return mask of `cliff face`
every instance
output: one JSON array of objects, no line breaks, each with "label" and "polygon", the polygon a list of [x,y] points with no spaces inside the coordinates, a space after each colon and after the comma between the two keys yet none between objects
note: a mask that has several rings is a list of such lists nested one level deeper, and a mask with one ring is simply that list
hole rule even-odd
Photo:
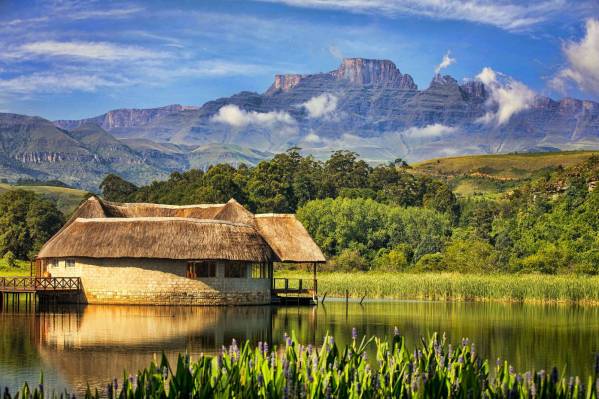
[{"label": "cliff face", "polygon": [[331,73],[337,80],[345,80],[356,86],[366,86],[370,85],[379,86],[385,86],[417,91],[417,87],[410,75],[402,75],[393,62],[386,60],[374,60],[359,58],[351,58],[343,60],[339,68]]},{"label": "cliff face", "polygon": [[[586,149],[599,147],[599,103],[567,98],[558,101],[538,95],[531,104],[500,124],[483,122],[484,116],[497,110],[497,105],[490,101],[491,89],[478,80],[459,82],[449,75],[435,75],[427,88],[419,90],[410,75],[402,72],[390,60],[344,59],[337,69],[325,73],[276,75],[272,84],[265,93],[241,92],[233,96],[209,101],[200,108],[175,106],[144,110],[117,110],[91,119],[119,138],[147,139],[181,145],[234,145],[275,152],[297,145],[316,156],[325,157],[333,150],[344,148],[356,151],[368,160],[381,162],[400,157],[413,161],[451,155],[521,151],[538,148]],[[236,125],[227,122],[225,118],[215,118],[222,106],[233,105],[240,109],[244,123]],[[86,121],[57,121],[58,126],[71,129]]]}]

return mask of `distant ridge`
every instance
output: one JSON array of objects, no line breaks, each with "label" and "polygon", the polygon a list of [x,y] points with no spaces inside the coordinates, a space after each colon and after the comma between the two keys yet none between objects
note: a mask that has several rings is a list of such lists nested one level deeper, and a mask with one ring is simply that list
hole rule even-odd
[{"label": "distant ridge", "polygon": [[97,123],[117,138],[144,139],[177,145],[234,145],[274,153],[296,145],[320,158],[325,158],[335,149],[347,149],[355,151],[370,162],[384,162],[398,157],[412,161],[455,155],[524,152],[547,148],[570,150],[599,148],[599,103],[569,98],[555,100],[538,94],[524,107],[500,124],[487,117],[498,110],[492,99],[492,88],[477,80],[460,82],[448,75],[434,75],[428,87],[419,89],[409,74],[400,71],[392,61],[349,57],[331,72],[312,74],[278,74],[263,94],[244,91],[232,96],[209,101],[200,107],[175,105],[158,108],[115,110],[93,118],[77,121],[54,121],[57,126],[69,130],[88,122]]}]

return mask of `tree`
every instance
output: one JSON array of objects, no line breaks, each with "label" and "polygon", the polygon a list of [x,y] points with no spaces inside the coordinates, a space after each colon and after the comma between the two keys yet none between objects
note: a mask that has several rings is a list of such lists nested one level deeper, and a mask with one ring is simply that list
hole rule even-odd
[{"label": "tree", "polygon": [[108,174],[100,184],[100,189],[102,190],[103,196],[107,201],[125,202],[129,201],[131,197],[138,189],[135,185],[123,179],[119,176],[114,174]]},{"label": "tree", "polygon": [[53,202],[38,196],[31,191],[15,190],[0,194],[0,253],[12,252],[19,259],[31,259],[41,247],[64,223],[64,217]]},{"label": "tree", "polygon": [[12,251],[9,250],[4,254],[3,259],[6,264],[9,268],[13,268],[16,267],[16,258]]}]

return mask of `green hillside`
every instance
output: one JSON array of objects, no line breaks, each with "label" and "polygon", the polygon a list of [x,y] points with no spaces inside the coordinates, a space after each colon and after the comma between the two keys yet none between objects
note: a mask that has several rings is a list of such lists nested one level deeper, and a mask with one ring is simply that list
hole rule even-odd
[{"label": "green hillside", "polygon": [[545,173],[556,170],[562,167],[566,168],[580,163],[587,159],[594,154],[599,154],[599,151],[567,151],[563,152],[508,154],[484,155],[464,156],[433,159],[413,164],[413,172],[417,174],[424,174],[446,180],[457,195],[464,196],[497,194],[509,190],[525,181]]},{"label": "green hillside", "polygon": [[50,199],[56,203],[58,208],[68,217],[80,203],[88,194],[88,192],[82,190],[62,187],[50,186],[31,186],[27,185],[21,186],[12,185],[4,183],[0,183],[0,193],[1,193],[11,190],[20,189],[32,191],[38,194]]}]

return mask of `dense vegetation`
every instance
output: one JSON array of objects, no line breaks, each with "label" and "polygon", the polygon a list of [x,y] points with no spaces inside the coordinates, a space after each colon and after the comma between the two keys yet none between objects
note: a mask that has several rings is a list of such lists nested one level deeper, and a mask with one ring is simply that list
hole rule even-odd
[{"label": "dense vegetation", "polygon": [[[525,303],[552,303],[590,305],[599,305],[599,276],[575,275],[510,274],[503,273],[487,274],[467,274],[442,272],[428,273],[396,273],[380,272],[375,270],[368,273],[356,272],[334,272],[318,273],[318,289],[320,297],[344,297],[347,291],[350,297],[358,299],[362,298],[407,299],[443,301],[491,301]],[[310,271],[280,270],[274,275],[278,277],[311,279]]]},{"label": "dense vegetation", "polygon": [[203,202],[224,202],[232,196],[255,212],[295,212],[331,261],[328,266],[335,270],[438,271],[472,273],[507,272],[574,273],[599,274],[599,198],[599,156],[591,156],[581,163],[569,168],[556,167],[531,181],[512,189],[502,196],[490,198],[473,197],[457,199],[445,183],[414,172],[401,159],[391,164],[371,167],[351,152],[339,151],[324,162],[301,156],[295,148],[251,168],[241,165],[238,169],[222,163],[205,171],[195,170],[173,174],[169,180],[138,188],[114,175],[107,177],[102,186],[107,200],[185,204]]},{"label": "dense vegetation", "polygon": [[0,194],[0,255],[7,266],[16,266],[15,259],[32,259],[41,247],[64,223],[64,216],[56,207],[55,203],[30,191],[20,190],[14,190]]},{"label": "dense vegetation", "polygon": [[406,164],[400,160],[387,165],[372,167],[364,161],[357,158],[357,154],[347,151],[337,151],[326,162],[320,162],[311,157],[302,157],[296,149],[291,149],[267,161],[263,161],[254,167],[240,166],[236,168],[227,164],[219,164],[211,167],[206,171],[195,169],[182,173],[172,173],[169,179],[138,188],[114,175],[108,175],[101,185],[104,197],[108,200],[124,202],[151,202],[176,204],[221,203],[234,198],[255,212],[294,212],[302,205],[311,200],[338,197],[361,198],[371,198],[381,203],[429,208],[444,212],[457,212],[456,199],[447,185],[425,176],[416,176],[410,173]]},{"label": "dense vegetation", "polygon": [[[453,346],[435,334],[412,350],[406,347],[404,338],[396,328],[391,339],[367,338],[358,339],[358,331],[352,330],[353,343],[339,348],[332,337],[325,337],[321,347],[299,345],[295,339],[286,335],[284,347],[270,349],[265,342],[253,347],[247,342],[239,347],[236,341],[213,357],[201,355],[195,363],[187,356],[179,356],[176,369],[172,369],[164,355],[159,364],[155,362],[135,376],[124,377],[120,384],[116,379],[107,385],[103,397],[128,399],[147,398],[373,398],[596,398],[599,387],[599,370],[587,379],[560,377],[558,370],[518,373],[505,361],[490,362],[479,357],[474,344],[463,338],[461,344]],[[20,398],[44,398],[43,384],[31,390],[27,385],[20,392]],[[369,360],[366,354],[374,340],[376,348],[376,359]],[[88,389],[86,398],[98,398],[101,394],[96,390],[94,394]],[[10,393],[6,391],[3,398],[11,399]]]}]

